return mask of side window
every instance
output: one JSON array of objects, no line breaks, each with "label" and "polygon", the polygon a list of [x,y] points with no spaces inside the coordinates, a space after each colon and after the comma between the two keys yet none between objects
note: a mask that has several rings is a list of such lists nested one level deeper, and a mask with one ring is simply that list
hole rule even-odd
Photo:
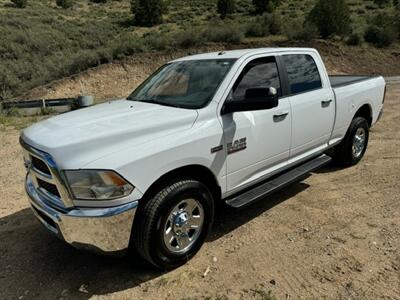
[{"label": "side window", "polygon": [[266,88],[273,87],[277,89],[279,97],[281,94],[281,88],[277,65],[274,57],[268,57],[266,58],[262,58],[256,59],[248,63],[243,70],[241,74],[235,83],[232,90],[232,100],[243,100],[245,95],[246,90],[250,88]]},{"label": "side window", "polygon": [[287,70],[290,88],[291,94],[295,94],[302,93],[320,88],[322,87],[321,79],[319,73],[318,69],[314,60],[310,55],[297,54],[295,55],[283,55],[282,58]]}]

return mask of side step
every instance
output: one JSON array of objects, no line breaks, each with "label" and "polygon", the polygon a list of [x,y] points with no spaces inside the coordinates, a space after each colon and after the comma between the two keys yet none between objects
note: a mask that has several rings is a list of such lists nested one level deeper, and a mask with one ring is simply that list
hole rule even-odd
[{"label": "side step", "polygon": [[324,154],[318,157],[300,165],[278,176],[271,180],[261,184],[252,189],[228,199],[225,201],[227,205],[232,207],[237,208],[243,207],[263,198],[280,189],[296,181],[300,180],[303,176],[316,169],[330,162],[332,158]]}]

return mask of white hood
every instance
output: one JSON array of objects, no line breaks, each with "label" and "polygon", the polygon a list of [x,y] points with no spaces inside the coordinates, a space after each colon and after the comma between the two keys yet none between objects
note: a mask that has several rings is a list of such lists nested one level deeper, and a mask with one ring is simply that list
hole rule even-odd
[{"label": "white hood", "polygon": [[[193,110],[176,108],[141,102],[124,100],[118,100],[56,116],[35,124],[24,130],[21,137],[25,142],[38,149],[51,154],[61,168],[81,168],[85,165],[103,156],[134,145],[138,145],[172,133],[191,128],[197,117],[197,111]],[[66,161],[69,165],[62,165]]]}]

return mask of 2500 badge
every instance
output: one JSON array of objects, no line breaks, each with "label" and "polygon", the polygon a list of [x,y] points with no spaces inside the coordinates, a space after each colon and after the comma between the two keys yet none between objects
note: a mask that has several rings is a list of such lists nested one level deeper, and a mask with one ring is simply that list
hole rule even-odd
[{"label": "2500 badge", "polygon": [[247,147],[246,137],[239,139],[227,144],[227,153],[230,154],[235,153],[242,150],[246,149]]}]

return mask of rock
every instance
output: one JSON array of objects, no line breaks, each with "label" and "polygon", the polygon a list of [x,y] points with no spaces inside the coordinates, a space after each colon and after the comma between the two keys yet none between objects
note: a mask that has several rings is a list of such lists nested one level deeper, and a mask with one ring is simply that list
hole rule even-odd
[{"label": "rock", "polygon": [[275,285],[276,285],[276,281],[273,279],[271,279],[270,282],[270,284]]},{"label": "rock", "polygon": [[208,274],[210,271],[210,267],[208,266],[206,270],[203,274],[203,278],[205,278]]},{"label": "rock", "polygon": [[217,262],[217,256],[216,258],[214,255],[213,260],[214,263]]},{"label": "rock", "polygon": [[83,284],[79,287],[79,292],[85,293],[89,293],[87,289],[87,285]]}]

